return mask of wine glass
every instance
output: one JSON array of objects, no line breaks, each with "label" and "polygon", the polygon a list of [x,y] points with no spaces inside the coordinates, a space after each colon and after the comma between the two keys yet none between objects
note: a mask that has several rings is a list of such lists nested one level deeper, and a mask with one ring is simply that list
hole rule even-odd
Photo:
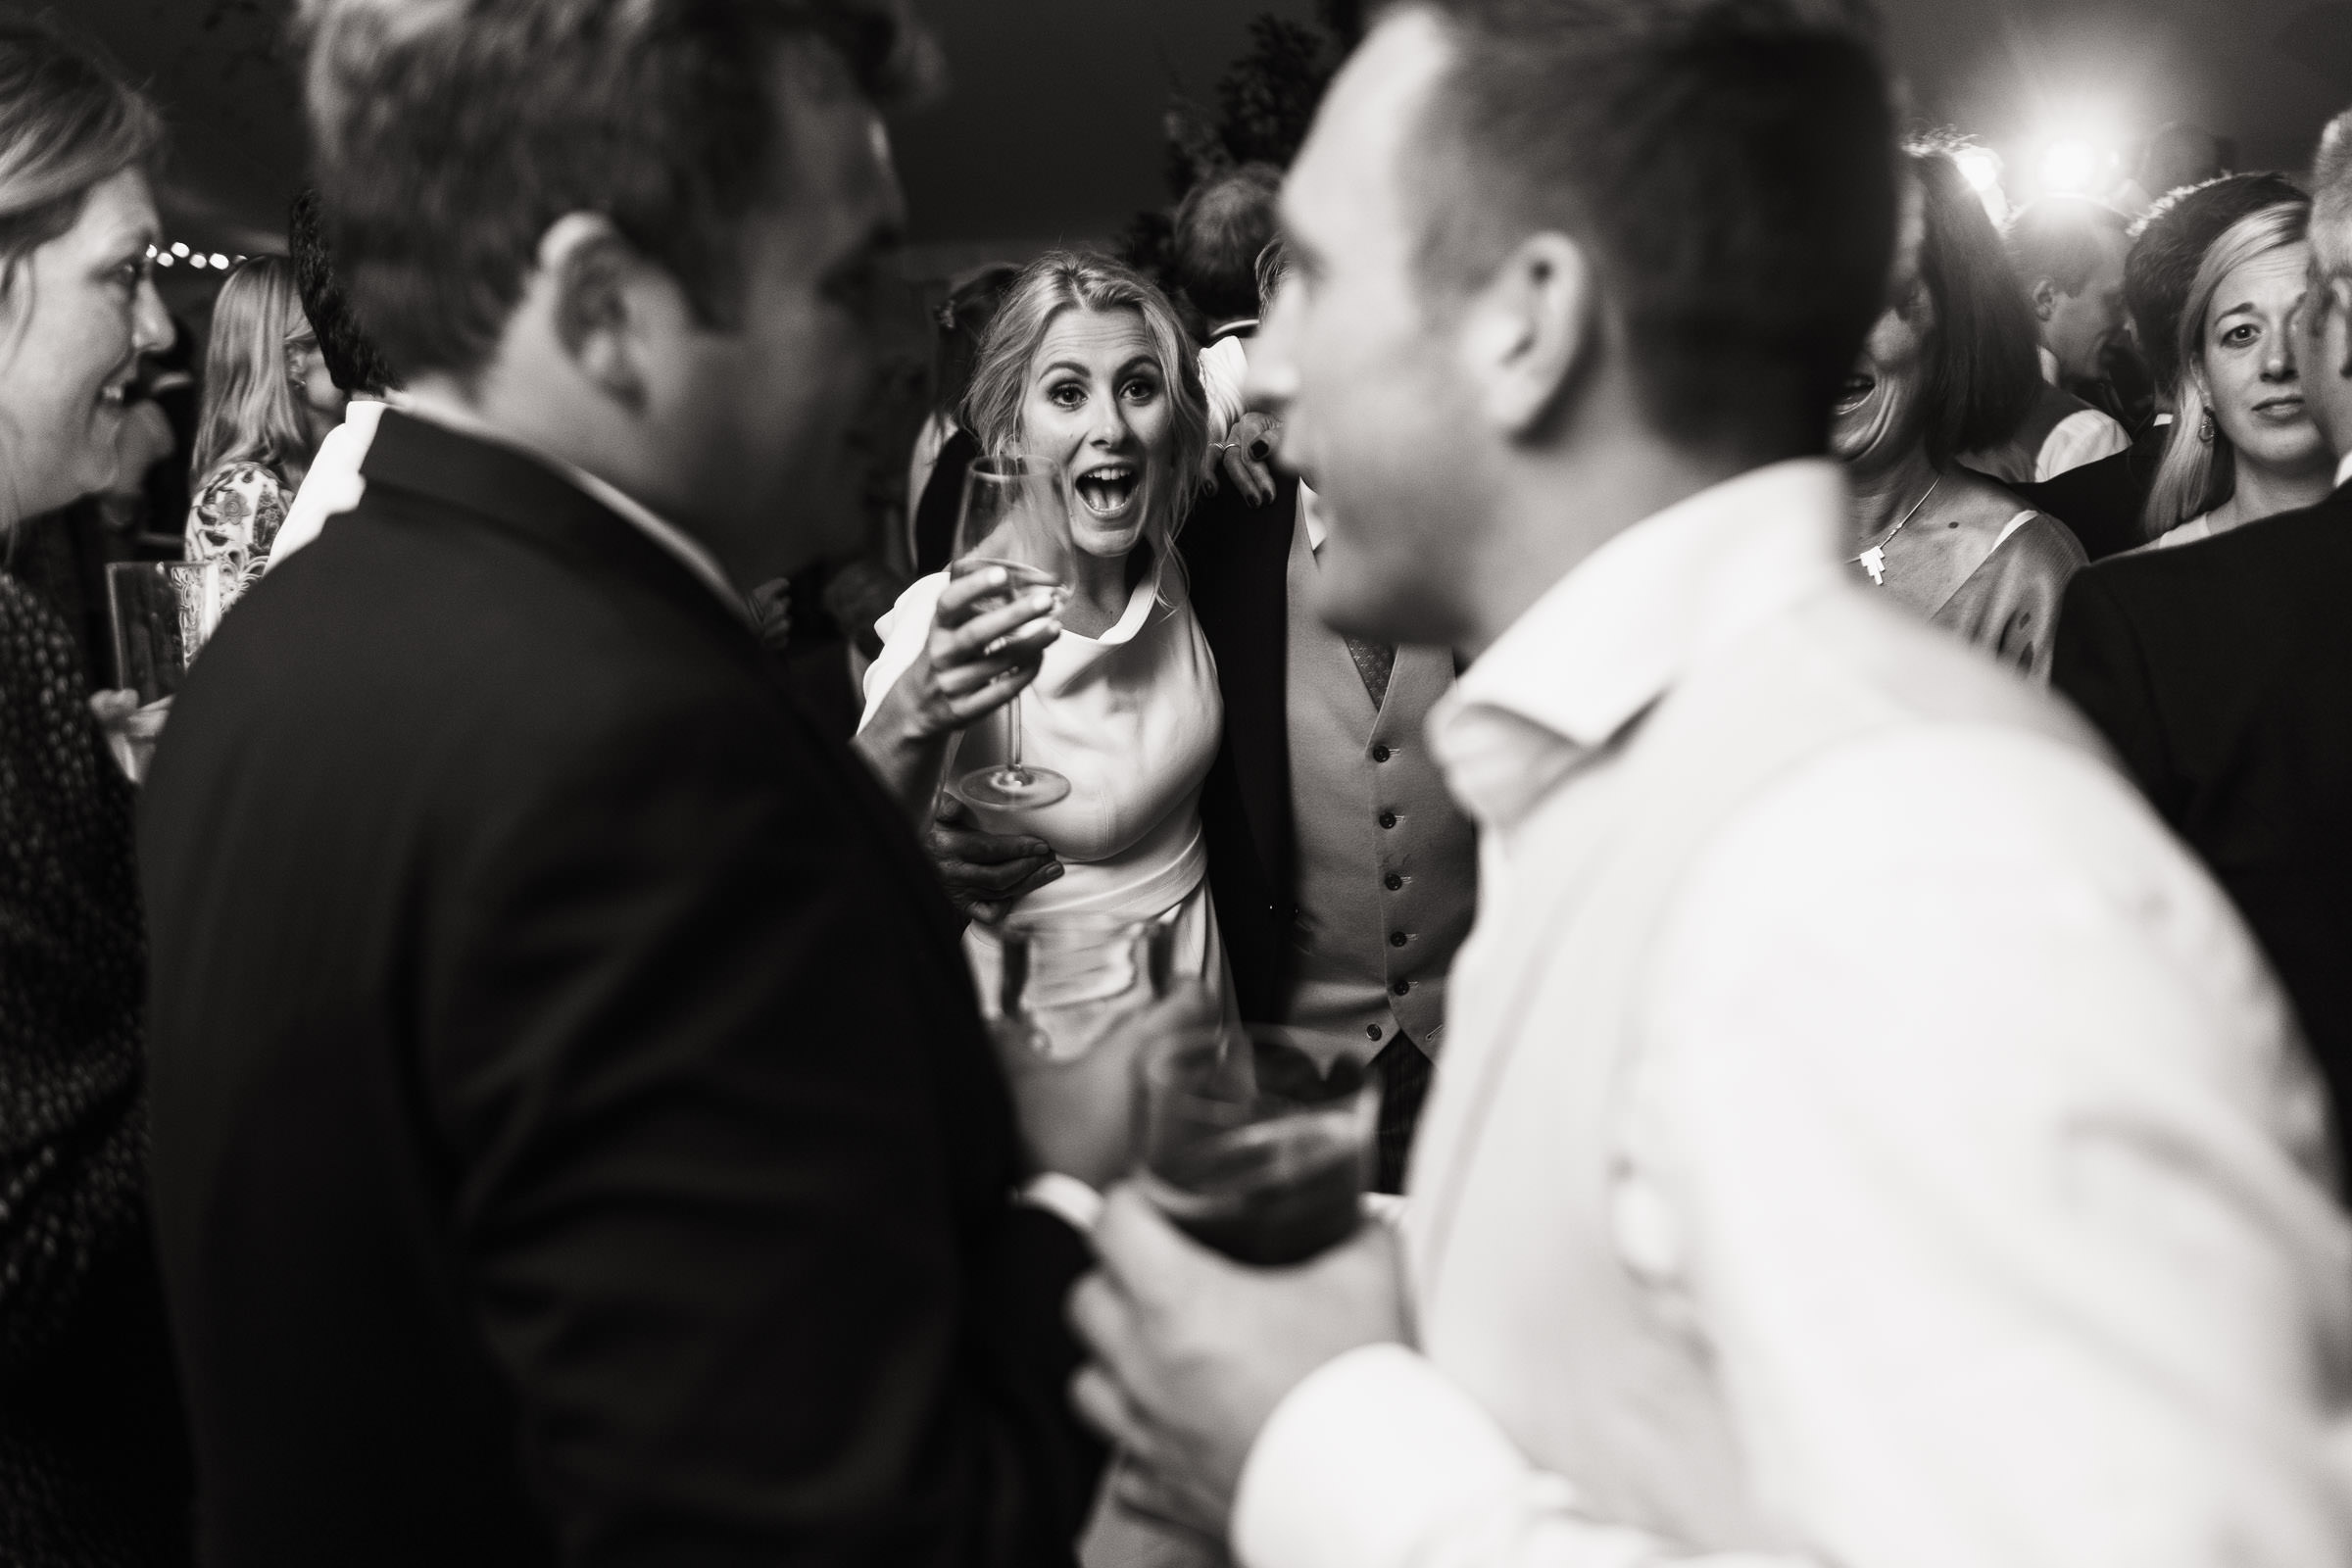
[{"label": "wine glass", "polygon": [[[1072,584],[1074,550],[1060,466],[1038,458],[1017,454],[978,458],[972,463],[965,481],[950,572],[955,579],[994,568],[1005,573],[1004,590],[978,603],[980,612],[998,608],[1028,589],[1048,585],[1066,597]],[[974,808],[1019,810],[1047,807],[1068,796],[1071,781],[1054,770],[1024,764],[1018,693],[1004,707],[1007,736],[1004,761],[965,772],[951,785],[952,792]]]}]

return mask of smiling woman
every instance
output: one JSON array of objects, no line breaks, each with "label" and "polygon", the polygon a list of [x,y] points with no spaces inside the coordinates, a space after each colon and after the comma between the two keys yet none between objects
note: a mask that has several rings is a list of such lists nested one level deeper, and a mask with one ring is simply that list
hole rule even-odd
[{"label": "smiling woman", "polygon": [[[1168,301],[1141,275],[1103,259],[1056,253],[1036,260],[1011,286],[983,345],[963,419],[986,455],[1041,460],[1055,475],[1073,562],[1066,583],[1006,604],[979,572],[956,580],[942,572],[914,583],[881,624],[886,646],[869,672],[858,747],[908,809],[927,827],[953,739],[961,768],[1002,760],[1009,734],[989,718],[1022,690],[1023,757],[1071,780],[1068,797],[1031,810],[981,812],[983,827],[1033,846],[1033,854],[999,864],[1002,881],[960,901],[981,920],[968,937],[974,963],[988,973],[996,946],[985,926],[1015,906],[1028,917],[1171,918],[1182,969],[1203,975],[1222,995],[1226,967],[1207,894],[1198,796],[1221,736],[1222,710],[1213,665],[1169,545],[1197,491],[1206,440],[1206,412],[1194,352]],[[940,856],[952,891],[968,890],[981,868]]]},{"label": "smiling woman", "polygon": [[[145,1203],[146,1101],[142,1061],[143,944],[132,849],[129,788],[107,759],[75,642],[56,613],[13,578],[0,574],[0,1561],[31,1568],[89,1563],[159,1564],[187,1560],[189,1488],[179,1413],[164,1335]],[[104,67],[39,25],[0,20],[0,533],[112,480],[126,390],[141,353],[163,346],[170,328],[145,271],[157,222],[144,167],[161,135],[155,111]]]}]

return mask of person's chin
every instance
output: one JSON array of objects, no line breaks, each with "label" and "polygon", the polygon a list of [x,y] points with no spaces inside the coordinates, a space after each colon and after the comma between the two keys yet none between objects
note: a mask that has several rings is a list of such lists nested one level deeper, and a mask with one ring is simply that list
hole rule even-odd
[{"label": "person's chin", "polygon": [[1139,509],[1137,516],[1131,519],[1105,520],[1082,514],[1073,520],[1073,545],[1084,554],[1101,559],[1117,559],[1130,554],[1141,540],[1144,531]]}]

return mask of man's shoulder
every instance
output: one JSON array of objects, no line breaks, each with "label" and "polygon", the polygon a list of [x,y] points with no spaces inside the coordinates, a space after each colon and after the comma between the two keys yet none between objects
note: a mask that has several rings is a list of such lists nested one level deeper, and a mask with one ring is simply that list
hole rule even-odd
[{"label": "man's shoulder", "polygon": [[2352,575],[2352,487],[2312,507],[2249,523],[2195,543],[2165,550],[2144,550],[2097,563],[2087,574],[2095,591],[2125,606],[2169,612],[2192,604],[2218,613],[2240,600],[2249,611],[2276,607],[2279,595],[2300,598],[2321,595],[2339,603]]}]

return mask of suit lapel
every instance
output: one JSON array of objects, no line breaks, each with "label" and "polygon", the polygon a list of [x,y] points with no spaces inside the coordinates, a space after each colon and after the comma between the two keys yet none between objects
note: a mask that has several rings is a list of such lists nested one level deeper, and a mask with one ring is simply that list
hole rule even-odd
[{"label": "suit lapel", "polygon": [[1195,612],[1216,660],[1225,718],[1224,745],[1234,770],[1253,845],[1272,888],[1291,887],[1294,847],[1288,744],[1287,678],[1289,610],[1287,572],[1298,508],[1298,480],[1285,477],[1272,503],[1252,509],[1228,490],[1203,502],[1183,537]]}]

